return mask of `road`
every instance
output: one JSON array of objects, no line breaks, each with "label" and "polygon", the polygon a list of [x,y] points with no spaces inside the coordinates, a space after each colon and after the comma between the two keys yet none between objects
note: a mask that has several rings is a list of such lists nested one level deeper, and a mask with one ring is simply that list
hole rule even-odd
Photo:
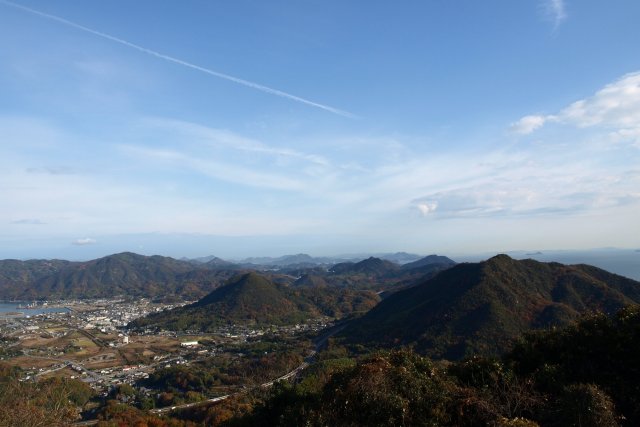
[{"label": "road", "polygon": [[[325,333],[314,340],[315,348],[305,357],[304,362],[292,370],[282,376],[267,382],[261,384],[254,388],[267,388],[272,386],[279,381],[287,380],[297,375],[315,361],[315,356],[326,344],[329,338],[341,331],[346,327],[348,322],[339,323],[328,329]],[[208,404],[215,403],[225,400],[231,397],[238,396],[247,393],[248,389],[238,392],[213,398],[207,400],[168,407],[153,409],[149,412],[158,415],[168,413],[176,410]]]},{"label": "road", "polygon": [[69,367],[81,373],[85,372],[87,376],[91,377],[93,381],[98,381],[100,380],[105,381],[106,379],[105,377],[95,372],[84,367],[81,362],[72,360],[54,357],[32,355],[27,353],[24,353],[27,357],[40,359],[51,360],[58,362],[65,365],[37,373],[35,376],[36,377],[51,373],[64,368]]}]

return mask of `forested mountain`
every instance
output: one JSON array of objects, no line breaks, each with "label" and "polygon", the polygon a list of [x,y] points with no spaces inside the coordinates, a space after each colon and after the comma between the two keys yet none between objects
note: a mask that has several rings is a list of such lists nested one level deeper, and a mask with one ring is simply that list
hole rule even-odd
[{"label": "forested mountain", "polygon": [[457,359],[469,354],[499,354],[507,348],[512,339],[531,329],[567,324],[586,312],[597,311],[612,313],[627,305],[640,302],[640,283],[591,266],[581,265],[568,266],[556,263],[543,263],[531,260],[516,261],[505,255],[499,255],[484,262],[459,264],[418,285],[391,295],[363,317],[352,322],[342,333],[348,342],[387,347],[410,344],[422,353],[438,358]]},{"label": "forested mountain", "polygon": [[[242,266],[211,256],[193,260],[156,256],[146,256],[126,252],[84,262],[74,262],[59,260],[0,260],[0,299],[61,299],[113,297],[123,295],[133,297],[199,299],[236,274],[253,270],[246,265]],[[331,266],[306,263],[311,258],[304,254],[280,257],[278,262],[294,263],[287,267],[254,265],[254,267],[271,275],[272,280],[288,284],[298,279],[307,286],[314,283],[345,288],[383,290],[389,288],[397,288],[397,284],[406,285],[418,278],[429,275],[455,264],[450,260],[440,263],[436,262],[413,269],[402,268],[396,264],[376,258],[370,258],[357,263],[343,263],[335,265],[336,271],[328,271]]]},{"label": "forested mountain", "polygon": [[[245,412],[223,425],[230,426],[388,426],[393,425],[416,426],[443,426],[552,427],[581,426],[604,427],[637,426],[640,422],[640,361],[637,356],[640,346],[640,312],[637,306],[628,308],[609,318],[603,314],[588,316],[566,327],[526,335],[501,358],[474,357],[463,361],[448,363],[438,363],[406,349],[381,352],[358,359],[325,359],[310,368],[303,378],[294,384],[280,384],[249,412]],[[206,422],[223,412],[211,409],[196,420]]]},{"label": "forested mountain", "polygon": [[414,284],[418,281],[425,280],[434,276],[438,273],[456,264],[453,260],[443,256],[431,255],[412,263],[401,265],[375,257],[371,257],[358,262],[343,262],[334,265],[327,270],[312,269],[294,271],[300,276],[295,283],[296,286],[307,286],[311,285],[344,287],[354,289],[370,289],[378,291],[395,291]]},{"label": "forested mountain", "polygon": [[430,268],[437,266],[450,267],[456,264],[453,260],[445,256],[433,255],[429,255],[418,260],[408,263],[402,265],[402,269],[407,270],[421,269]]},{"label": "forested mountain", "polygon": [[145,318],[134,321],[131,326],[136,328],[151,327],[173,330],[210,330],[224,324],[293,324],[320,316],[340,317],[350,313],[367,311],[379,301],[379,297],[373,292],[334,288],[313,287],[309,288],[293,288],[281,283],[276,283],[263,275],[253,272],[236,277],[195,303],[188,306],[177,308],[166,312],[154,313]]},{"label": "forested mountain", "polygon": [[5,288],[18,287],[23,287],[39,279],[56,273],[60,271],[64,268],[70,265],[77,264],[69,261],[59,260],[30,260],[24,261],[12,259],[0,260],[0,290],[4,291]]},{"label": "forested mountain", "polygon": [[339,263],[330,268],[330,272],[334,274],[362,274],[376,276],[382,276],[390,274],[400,269],[399,265],[392,262],[373,257],[370,257],[357,263],[349,262]]},{"label": "forested mountain", "polygon": [[191,263],[160,256],[146,256],[125,252],[85,262],[53,261],[0,261],[0,299],[59,299],[110,297],[118,295],[145,297],[166,297],[170,295],[178,295],[185,298],[196,298],[201,297],[237,272],[216,269],[204,265],[196,268]]}]

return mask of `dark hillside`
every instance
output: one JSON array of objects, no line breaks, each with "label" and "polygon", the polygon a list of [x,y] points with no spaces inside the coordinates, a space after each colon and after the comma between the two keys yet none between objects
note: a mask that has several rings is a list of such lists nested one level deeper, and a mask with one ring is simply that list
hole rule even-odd
[{"label": "dark hillside", "polygon": [[195,266],[191,263],[160,256],[146,256],[125,252],[85,262],[51,261],[0,261],[0,298],[27,299],[53,299],[98,298],[120,296],[156,298],[176,295],[186,298],[199,298],[217,286],[230,275],[220,271],[216,272],[201,266]]},{"label": "dark hillside", "polygon": [[16,298],[24,292],[32,283],[45,277],[59,272],[68,266],[76,264],[69,261],[57,260],[30,260],[24,261],[8,259],[6,260],[0,260],[0,298],[10,299]]},{"label": "dark hillside", "polygon": [[402,269],[406,270],[410,270],[420,268],[438,266],[450,267],[456,264],[456,262],[445,256],[434,255],[430,255],[413,262],[402,265]]},{"label": "dark hillside", "polygon": [[232,278],[227,284],[218,288],[194,304],[165,312],[155,313],[145,318],[136,320],[131,326],[138,328],[154,327],[171,330],[197,330],[208,331],[225,324],[252,324],[273,325],[293,324],[322,316],[338,318],[350,313],[367,311],[380,300],[374,292],[332,288],[310,287],[290,287],[284,284],[279,284],[260,274],[253,272]]},{"label": "dark hillside", "polygon": [[400,267],[399,265],[392,262],[373,257],[372,257],[356,263],[348,262],[336,264],[330,270],[331,273],[338,274],[361,274],[377,276],[382,276],[397,271]]},{"label": "dark hillside", "polygon": [[505,255],[499,255],[484,262],[460,264],[415,287],[400,291],[388,297],[366,315],[351,324],[343,333],[349,342],[389,346],[412,344],[420,351],[434,357],[456,359],[471,354],[500,354],[516,336],[530,329],[566,324],[586,312],[597,311],[612,313],[627,305],[638,302],[640,283],[588,266],[568,266],[556,263],[543,263],[531,260],[516,261]]}]

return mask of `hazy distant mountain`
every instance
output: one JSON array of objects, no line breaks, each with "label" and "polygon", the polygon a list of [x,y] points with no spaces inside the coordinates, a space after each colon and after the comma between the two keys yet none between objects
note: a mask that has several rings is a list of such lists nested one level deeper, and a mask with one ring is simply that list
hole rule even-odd
[{"label": "hazy distant mountain", "polygon": [[332,284],[351,288],[372,289],[380,291],[393,291],[416,284],[417,281],[424,280],[432,277],[441,271],[452,267],[456,263],[448,258],[435,255],[431,255],[411,263],[401,265],[373,257],[355,263],[351,262],[341,263],[332,266],[324,277],[326,281]]},{"label": "hazy distant mountain", "polygon": [[279,257],[254,257],[243,259],[236,262],[240,265],[251,266],[249,265],[258,266],[281,267],[310,266],[327,265],[342,261],[344,259],[338,258],[339,259],[328,257],[313,257],[307,254],[299,253],[301,254],[287,255]]},{"label": "hazy distant mountain", "polygon": [[213,255],[212,255],[207,256],[194,258],[186,258],[184,257],[179,259],[182,261],[192,262],[193,263],[204,264],[209,262],[218,260],[222,261],[224,261],[219,258]]},{"label": "hazy distant mountain", "polygon": [[293,285],[306,287],[319,286],[329,286],[353,289],[369,289],[377,291],[395,291],[414,284],[418,281],[428,279],[443,270],[452,266],[456,263],[448,258],[435,255],[431,255],[417,261],[412,265],[411,263],[402,265],[378,258],[372,257],[356,262],[343,262],[327,267],[281,269],[280,271],[298,277]]},{"label": "hazy distant mountain", "polygon": [[237,261],[237,264],[243,265],[266,266],[280,267],[307,266],[332,265],[345,262],[349,262],[356,263],[371,257],[377,258],[399,264],[403,264],[415,261],[421,258],[421,256],[404,252],[399,252],[395,253],[367,254],[360,254],[346,255],[331,257],[313,257],[307,254],[302,253],[293,255],[286,255],[279,257],[252,257]]},{"label": "hazy distant mountain", "polygon": [[456,262],[445,256],[434,255],[430,255],[408,263],[402,265],[402,268],[406,270],[416,269],[425,267],[440,266],[448,267],[452,266],[456,264]]},{"label": "hazy distant mountain", "polygon": [[612,313],[626,305],[640,302],[640,283],[588,265],[569,266],[556,263],[543,263],[532,260],[517,261],[505,255],[499,255],[484,262],[459,264],[418,285],[391,295],[363,317],[355,321],[343,332],[350,342],[386,346],[413,344],[421,351],[431,356],[455,359],[471,353],[497,354],[507,348],[509,342],[526,330],[554,325],[564,325],[586,312],[596,310]]},{"label": "hazy distant mountain", "polygon": [[403,252],[397,252],[395,253],[376,254],[372,256],[385,260],[393,262],[397,264],[404,264],[416,261],[423,257],[420,255]]},{"label": "hazy distant mountain", "polygon": [[241,267],[238,265],[228,261],[222,259],[220,258],[214,257],[203,263],[201,264],[206,267],[214,269],[221,268],[237,269]]},{"label": "hazy distant mountain", "polygon": [[283,284],[279,284],[260,274],[252,272],[237,277],[212,292],[194,304],[160,313],[154,313],[145,318],[132,322],[131,326],[137,328],[156,327],[171,330],[211,330],[221,325],[242,323],[249,324],[291,324],[301,322],[311,317],[324,316],[338,317],[357,311],[367,311],[380,300],[375,293],[368,291],[355,291],[344,289],[315,287],[306,289],[289,287]]}]

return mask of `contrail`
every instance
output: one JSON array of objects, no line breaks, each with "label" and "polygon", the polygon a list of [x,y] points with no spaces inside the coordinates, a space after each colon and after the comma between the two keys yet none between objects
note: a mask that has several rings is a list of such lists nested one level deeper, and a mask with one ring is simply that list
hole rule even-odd
[{"label": "contrail", "polygon": [[282,91],[226,74],[219,72],[184,61],[138,45],[117,37],[92,29],[57,16],[49,14],[18,4],[5,0],[0,0],[0,4],[10,6],[60,23],[94,35],[120,44],[158,58],[193,69],[198,71],[242,85],[267,93],[295,101],[333,113],[342,116],[350,118],[358,117],[349,112],[302,98]]}]

